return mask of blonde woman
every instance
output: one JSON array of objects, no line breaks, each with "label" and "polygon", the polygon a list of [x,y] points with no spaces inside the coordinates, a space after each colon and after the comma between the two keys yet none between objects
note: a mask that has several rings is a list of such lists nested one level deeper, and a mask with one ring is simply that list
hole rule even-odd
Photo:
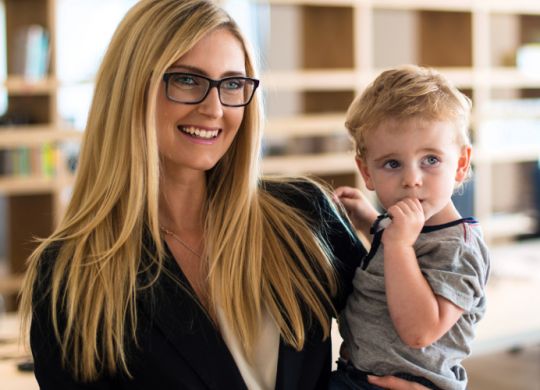
[{"label": "blonde woman", "polygon": [[95,95],[90,112],[72,197],[60,226],[31,256],[21,303],[35,362],[35,374],[42,389],[185,389],[221,388],[226,389],[309,389],[326,387],[330,372],[330,319],[350,291],[353,271],[365,251],[320,187],[306,180],[264,180],[259,179],[260,120],[258,82],[246,42],[232,19],[209,0],[141,0],[129,11],[114,35],[97,77]]}]

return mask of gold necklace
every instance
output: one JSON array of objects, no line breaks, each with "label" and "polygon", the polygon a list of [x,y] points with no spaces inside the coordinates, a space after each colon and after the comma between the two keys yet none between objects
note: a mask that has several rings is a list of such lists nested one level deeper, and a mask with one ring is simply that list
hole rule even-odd
[{"label": "gold necklace", "polygon": [[202,257],[202,254],[199,254],[183,241],[180,237],[170,230],[169,230],[162,226],[160,226],[160,230],[171,237],[176,241],[179,243],[190,252],[197,257],[200,258]]}]

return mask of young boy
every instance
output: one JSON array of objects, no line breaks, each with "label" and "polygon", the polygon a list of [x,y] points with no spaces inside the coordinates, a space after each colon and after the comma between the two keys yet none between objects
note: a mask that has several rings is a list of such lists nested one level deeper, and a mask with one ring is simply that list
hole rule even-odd
[{"label": "young boy", "polygon": [[381,389],[367,382],[366,375],[397,375],[435,389],[466,389],[467,377],[460,361],[469,355],[475,324],[485,313],[485,287],[489,271],[489,256],[477,221],[473,218],[462,218],[451,200],[453,192],[469,176],[471,149],[468,133],[470,101],[436,71],[415,66],[405,66],[383,72],[348,109],[346,125],[354,140],[357,155],[356,161],[367,188],[375,192],[386,214],[381,217],[358,190],[348,187],[337,188],[336,195],[343,204],[356,228],[368,236],[373,233],[371,250],[355,274],[354,289],[341,316],[340,329],[344,340],[343,353],[347,359],[333,376],[331,388]]}]

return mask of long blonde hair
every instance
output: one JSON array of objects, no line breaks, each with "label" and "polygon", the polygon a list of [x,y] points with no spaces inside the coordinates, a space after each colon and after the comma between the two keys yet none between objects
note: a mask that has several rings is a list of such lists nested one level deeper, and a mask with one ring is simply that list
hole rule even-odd
[{"label": "long blonde hair", "polygon": [[[152,280],[157,280],[166,256],[159,230],[158,203],[160,165],[156,137],[156,98],[163,73],[206,34],[217,28],[229,29],[245,47],[247,76],[256,76],[252,58],[246,42],[233,20],[220,8],[208,0],[142,0],[129,11],[115,32],[97,76],[95,94],[90,111],[72,196],[63,219],[53,234],[42,242],[30,257],[21,300],[24,329],[28,328],[32,316],[34,288],[44,277],[39,271],[46,248],[60,247],[53,264],[49,289],[51,317],[56,337],[62,349],[63,362],[82,380],[96,379],[103,371],[114,373],[120,370],[129,375],[126,340],[136,341],[137,318],[136,299],[142,288],[137,281],[146,234],[156,243],[152,257],[158,271]],[[331,254],[321,235],[314,233],[305,217],[297,210],[285,204],[260,187],[259,160],[262,118],[258,94],[246,108],[241,126],[231,147],[217,165],[207,173],[208,191],[205,237],[207,252],[208,285],[211,309],[219,304],[248,357],[251,355],[263,309],[267,309],[275,320],[286,343],[300,350],[306,339],[306,324],[317,321],[327,337],[330,330],[330,298],[336,291]]]}]

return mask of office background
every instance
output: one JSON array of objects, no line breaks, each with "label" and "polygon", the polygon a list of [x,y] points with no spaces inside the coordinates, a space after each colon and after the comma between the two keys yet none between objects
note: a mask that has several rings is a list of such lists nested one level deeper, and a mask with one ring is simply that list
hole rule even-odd
[{"label": "office background", "polygon": [[[246,31],[258,54],[267,119],[263,167],[266,173],[307,174],[320,177],[333,185],[345,184],[363,186],[355,170],[351,145],[343,125],[345,108],[384,67],[405,63],[415,63],[437,67],[473,100],[474,110],[471,126],[475,146],[473,179],[455,200],[464,214],[473,214],[480,219],[494,254],[489,315],[479,329],[479,338],[475,351],[480,356],[498,356],[511,348],[526,348],[523,355],[540,367],[540,354],[535,349],[540,342],[540,300],[540,244],[534,238],[540,231],[540,2],[533,0],[462,0],[449,3],[441,0],[220,0]],[[94,75],[115,26],[135,0],[5,0],[0,3],[0,76],[4,81],[0,94],[0,291],[4,307],[13,312],[32,237],[50,233],[69,197],[77,162],[78,149],[92,93]],[[540,368],[532,371],[533,379],[527,389],[540,389]]]}]

